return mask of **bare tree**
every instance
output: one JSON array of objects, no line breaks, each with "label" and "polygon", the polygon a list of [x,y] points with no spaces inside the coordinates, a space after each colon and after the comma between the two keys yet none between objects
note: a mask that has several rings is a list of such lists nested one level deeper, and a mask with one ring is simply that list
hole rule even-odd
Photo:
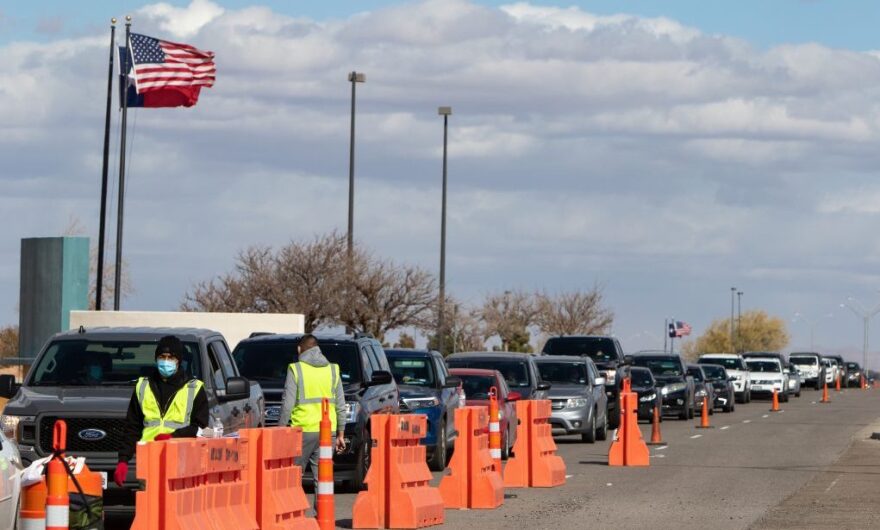
[{"label": "bare tree", "polygon": [[478,311],[467,307],[452,296],[447,295],[445,300],[446,334],[444,348],[441,350],[439,338],[436,334],[437,330],[437,315],[439,304],[435,302],[431,307],[431,311],[419,327],[429,335],[428,347],[448,354],[465,351],[481,351],[485,349],[485,337],[486,333]]},{"label": "bare tree", "polygon": [[536,294],[536,323],[543,333],[549,335],[587,335],[607,333],[615,317],[611,310],[603,306],[603,294],[600,286],[595,286],[591,289],[586,291],[579,291],[563,292],[553,295],[542,293]]},{"label": "bare tree", "polygon": [[506,351],[531,351],[529,328],[536,323],[537,306],[534,295],[518,290],[487,295],[478,313],[479,317],[485,327],[484,331],[486,339],[496,336],[501,340],[501,350]]},{"label": "bare tree", "polygon": [[0,327],[0,358],[9,357],[14,357],[18,356],[19,348],[19,329],[17,325],[11,325],[9,326]]},{"label": "bare tree", "polygon": [[418,267],[406,265],[398,265],[389,260],[382,260],[369,257],[354,261],[351,288],[346,291],[346,295],[340,311],[341,322],[354,329],[371,334],[381,341],[386,333],[392,329],[421,324],[430,315],[437,298],[437,283],[432,274]]},{"label": "bare tree", "polygon": [[[89,288],[88,299],[89,309],[95,310],[97,293],[96,277],[98,252],[97,245],[90,245]],[[102,277],[103,291],[102,302],[114,299],[115,263],[105,263]],[[130,279],[128,260],[122,259],[121,298],[125,299],[136,292]],[[71,215],[68,220],[68,224],[62,233],[65,236],[83,236],[87,235],[87,229],[77,216]],[[105,246],[105,256],[112,256],[114,252],[114,246]],[[98,241],[96,236],[93,241]]]}]

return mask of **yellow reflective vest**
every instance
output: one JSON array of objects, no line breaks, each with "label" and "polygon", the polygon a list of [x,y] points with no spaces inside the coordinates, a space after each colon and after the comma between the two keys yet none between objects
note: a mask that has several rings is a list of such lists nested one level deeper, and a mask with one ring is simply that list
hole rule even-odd
[{"label": "yellow reflective vest", "polygon": [[304,432],[319,432],[322,415],[321,410],[322,399],[326,398],[329,402],[329,414],[332,432],[336,432],[337,423],[335,397],[339,371],[338,365],[332,363],[327,366],[317,367],[301,362],[295,362],[289,366],[297,386],[296,402],[291,412],[290,425],[301,427]]},{"label": "yellow reflective vest", "polygon": [[195,397],[199,390],[204,386],[203,382],[196,379],[191,380],[178,390],[163,416],[158,402],[149,384],[149,379],[145,377],[140,377],[137,382],[136,389],[138,402],[144,416],[144,426],[141,439],[142,442],[153,441],[157,435],[165,433],[169,434],[178,429],[189,425]]}]

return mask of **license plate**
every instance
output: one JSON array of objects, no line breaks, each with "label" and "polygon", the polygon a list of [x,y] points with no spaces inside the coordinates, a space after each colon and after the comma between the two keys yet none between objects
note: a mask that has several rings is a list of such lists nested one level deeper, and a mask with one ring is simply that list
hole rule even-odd
[{"label": "license plate", "polygon": [[98,472],[101,478],[101,483],[103,491],[104,490],[106,490],[108,486],[108,473],[106,472]]},{"label": "license plate", "polygon": [[764,390],[766,389],[765,385],[753,385],[752,388],[759,391]]}]

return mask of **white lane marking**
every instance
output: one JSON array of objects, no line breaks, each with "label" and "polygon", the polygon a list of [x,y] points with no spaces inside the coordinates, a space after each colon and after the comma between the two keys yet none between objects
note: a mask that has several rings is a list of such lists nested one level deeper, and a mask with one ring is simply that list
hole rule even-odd
[{"label": "white lane marking", "polygon": [[751,422],[753,420],[743,420],[743,423],[747,423],[746,424]]},{"label": "white lane marking", "polygon": [[701,434],[697,434],[690,437],[692,439],[697,439],[702,437],[702,435]]},{"label": "white lane marking", "polygon": [[665,445],[663,446],[658,447],[654,450],[659,451],[664,450],[668,448],[669,447]]},{"label": "white lane marking", "polygon": [[566,475],[565,476],[566,479],[571,478],[574,476],[570,474]]},{"label": "white lane marking", "polygon": [[814,405],[818,403],[816,401],[812,401],[812,402],[810,403]]},{"label": "white lane marking", "polygon": [[730,428],[730,426],[723,426],[719,429],[722,430],[726,430]]},{"label": "white lane marking", "polygon": [[839,476],[837,479],[836,479],[826,488],[825,493],[827,493],[836,485],[840,478]]},{"label": "white lane marking", "polygon": [[654,455],[650,455],[651,458],[665,458],[665,454],[656,454]]},{"label": "white lane marking", "polygon": [[768,414],[764,414],[763,416],[762,414],[762,418],[768,418],[769,416]]},{"label": "white lane marking", "polygon": [[612,486],[612,483],[608,482],[610,483],[606,483],[606,486],[610,486],[608,487]]}]

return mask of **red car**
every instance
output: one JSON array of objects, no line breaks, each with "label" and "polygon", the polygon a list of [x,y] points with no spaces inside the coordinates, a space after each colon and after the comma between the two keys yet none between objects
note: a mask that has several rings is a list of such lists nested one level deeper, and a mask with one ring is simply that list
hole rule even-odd
[{"label": "red car", "polygon": [[499,371],[486,369],[458,368],[449,368],[449,374],[461,378],[467,406],[489,406],[489,389],[494,386],[498,391],[500,429],[502,434],[502,459],[507,459],[516,440],[516,433],[517,419],[515,402],[523,398],[519,392],[511,392],[504,378]]}]

